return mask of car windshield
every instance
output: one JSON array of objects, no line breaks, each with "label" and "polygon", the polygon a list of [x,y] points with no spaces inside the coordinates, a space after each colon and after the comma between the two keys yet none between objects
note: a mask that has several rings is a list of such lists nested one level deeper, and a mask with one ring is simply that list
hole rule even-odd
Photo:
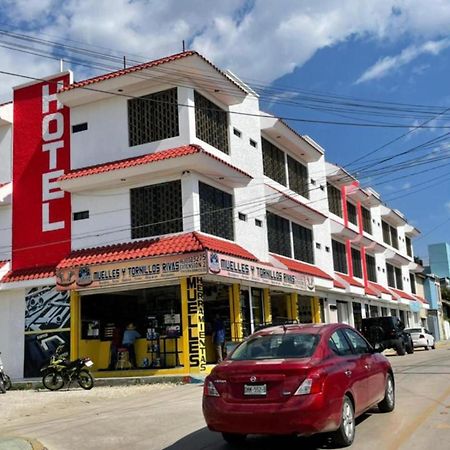
[{"label": "car windshield", "polygon": [[291,358],[304,358],[311,357],[319,342],[320,336],[316,334],[298,333],[287,333],[283,334],[259,335],[249,339],[243,343],[234,351],[229,359],[234,360],[253,360],[268,359]]},{"label": "car windshield", "polygon": [[405,329],[406,332],[413,333],[422,333],[422,330],[419,328],[408,328],[410,329]]}]

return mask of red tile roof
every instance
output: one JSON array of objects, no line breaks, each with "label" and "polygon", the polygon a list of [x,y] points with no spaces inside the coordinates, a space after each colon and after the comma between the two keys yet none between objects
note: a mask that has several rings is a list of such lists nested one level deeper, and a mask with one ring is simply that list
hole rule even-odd
[{"label": "red tile roof", "polygon": [[379,284],[372,282],[369,281],[368,284],[371,288],[381,292],[387,294],[391,295],[391,292],[386,288]]},{"label": "red tile roof", "polygon": [[240,86],[216,66],[196,51],[187,51],[172,55],[148,62],[109,73],[71,84],[61,89],[60,92],[64,92],[69,90],[86,87],[99,82],[115,78],[132,73],[159,66],[163,64],[171,62],[195,55],[199,57],[234,84],[241,90],[243,90],[241,86]]},{"label": "red tile roof", "polygon": [[201,153],[216,160],[250,178],[252,178],[249,174],[206,151],[201,147],[197,145],[188,145],[186,146],[174,148],[136,157],[105,163],[69,171],[58,179],[59,181],[72,179],[92,175],[123,169],[135,166],[148,164],[163,160],[187,156],[189,155]]},{"label": "red tile roof", "polygon": [[416,299],[422,303],[427,304],[429,304],[428,300],[427,300],[424,298],[414,294],[413,295]]},{"label": "red tile roof", "polygon": [[6,264],[10,261],[6,260],[4,261],[0,261],[0,269]]},{"label": "red tile roof", "polygon": [[336,272],[336,275],[345,281],[350,285],[358,287],[364,287],[364,285],[358,281],[346,274]]},{"label": "red tile roof", "polygon": [[93,248],[78,250],[74,251],[67,257],[60,262],[57,267],[59,269],[91,264],[98,264],[166,255],[181,254],[209,250],[254,261],[258,261],[256,257],[235,243],[195,232],[178,235],[175,235],[153,239]]},{"label": "red tile roof", "polygon": [[416,301],[416,297],[415,299],[412,295],[400,290],[392,288],[389,288],[390,291],[394,293],[395,297],[399,297],[405,299]]},{"label": "red tile roof", "polygon": [[44,266],[46,267],[41,267],[26,269],[22,269],[8,272],[0,281],[3,283],[23,281],[33,280],[47,278],[51,278],[55,276],[55,266]]},{"label": "red tile roof", "polygon": [[344,289],[345,289],[345,285],[342,284],[342,283],[335,279],[333,282],[333,286],[337,288]]},{"label": "red tile roof", "polygon": [[279,255],[271,254],[272,256],[283,264],[287,266],[289,270],[295,271],[301,273],[303,273],[324,279],[333,280],[333,278],[329,275],[320,269],[315,266],[295,260],[280,256]]},{"label": "red tile roof", "polygon": [[368,286],[365,287],[365,293],[369,295],[371,295],[377,297],[379,296],[379,292],[368,285]]}]

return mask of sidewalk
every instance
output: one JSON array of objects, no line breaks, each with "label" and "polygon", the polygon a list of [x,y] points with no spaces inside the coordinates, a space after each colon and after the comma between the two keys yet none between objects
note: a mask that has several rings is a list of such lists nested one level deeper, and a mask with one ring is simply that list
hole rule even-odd
[{"label": "sidewalk", "polygon": [[0,437],[0,450],[48,450],[41,443],[34,439],[21,438],[17,437]]}]

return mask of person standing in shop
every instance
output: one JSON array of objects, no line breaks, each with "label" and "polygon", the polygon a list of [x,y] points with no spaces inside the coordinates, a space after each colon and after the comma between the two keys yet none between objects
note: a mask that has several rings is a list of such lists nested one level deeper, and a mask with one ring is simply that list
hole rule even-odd
[{"label": "person standing in shop", "polygon": [[135,326],[133,322],[130,322],[127,326],[124,332],[123,337],[122,343],[123,347],[127,349],[129,353],[129,357],[132,368],[137,368],[136,360],[135,343],[136,339],[141,337],[140,333],[137,331]]},{"label": "person standing in shop", "polygon": [[213,324],[212,335],[212,339],[216,354],[216,359],[217,363],[223,362],[223,351],[225,340],[225,329],[223,321],[219,315],[220,314],[216,314],[215,319]]}]

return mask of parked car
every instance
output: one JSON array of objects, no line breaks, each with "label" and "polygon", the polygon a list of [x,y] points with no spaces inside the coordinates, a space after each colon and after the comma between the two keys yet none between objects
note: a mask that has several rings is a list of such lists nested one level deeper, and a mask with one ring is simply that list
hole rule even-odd
[{"label": "parked car", "polygon": [[250,336],[205,378],[203,397],[203,413],[209,430],[222,433],[224,439],[231,444],[239,444],[250,434],[275,435],[300,435],[307,436],[319,433],[328,433],[335,446],[351,446],[355,436],[355,418],[376,405],[383,412],[393,411],[395,404],[395,388],[393,371],[387,358],[372,347],[359,332],[345,324],[299,324],[275,326],[263,329]]},{"label": "parked car", "polygon": [[362,327],[361,332],[371,344],[371,345],[376,347],[380,346],[384,349],[393,349],[400,355],[410,354],[414,352],[414,345],[410,334],[405,331],[405,327],[402,321],[397,316],[385,316],[381,317],[375,317],[362,319]]},{"label": "parked car", "polygon": [[435,349],[435,338],[426,328],[422,327],[418,327],[414,328],[409,328],[405,329],[405,332],[408,332],[411,336],[413,342],[414,348],[423,347],[427,350],[431,349],[429,348]]}]

